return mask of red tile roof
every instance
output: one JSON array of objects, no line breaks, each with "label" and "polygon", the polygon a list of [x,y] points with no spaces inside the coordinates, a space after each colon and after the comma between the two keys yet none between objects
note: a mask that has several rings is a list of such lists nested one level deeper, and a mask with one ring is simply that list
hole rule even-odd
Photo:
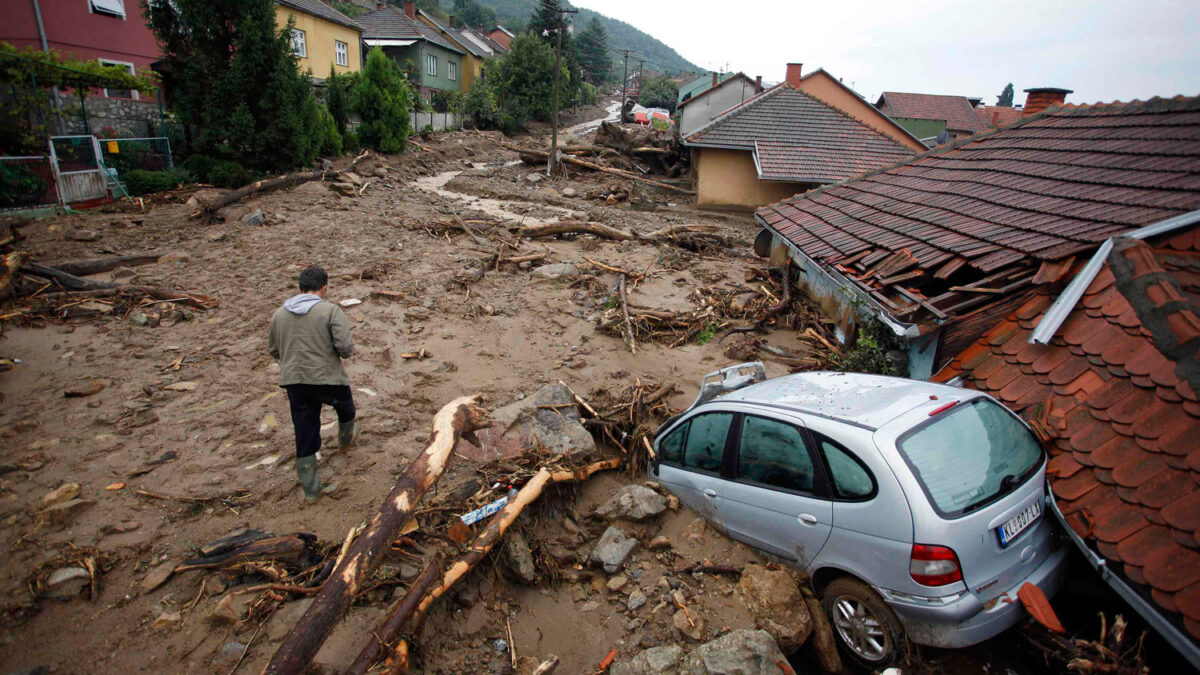
[{"label": "red tile roof", "polygon": [[877,131],[816,97],[783,84],[775,87],[732,108],[684,138],[685,146],[739,148],[754,152],[759,163],[760,179],[817,183],[835,182],[912,157],[914,153],[888,136]]},{"label": "red tile roof", "polygon": [[1022,110],[1011,106],[986,106],[981,104],[974,108],[974,112],[981,125],[980,129],[997,128],[1006,127],[1022,119]]},{"label": "red tile roof", "polygon": [[[1200,207],[1200,98],[1178,98],[1130,104],[1054,109],[1002,129],[986,132],[856,179],[814,190],[756,211],[759,222],[826,267],[834,268],[877,300],[896,318],[927,326],[941,323],[950,331],[954,321],[979,311],[974,328],[986,328],[986,308],[1039,284],[1053,282],[1070,268],[1073,256],[1085,255],[1107,239]],[[979,335],[957,325],[960,347]]]},{"label": "red tile roof", "polygon": [[986,391],[1023,416],[1051,451],[1048,473],[1057,501],[1072,528],[1128,579],[1147,588],[1155,602],[1195,638],[1200,639],[1200,442],[1200,293],[1200,230],[1194,227],[1153,243],[1118,238],[1108,261],[1049,345],[1029,344],[1029,335],[1053,300],[1048,294],[1035,294],[954,359],[933,379],[944,382],[961,375],[967,386]]},{"label": "red tile roof", "polygon": [[945,122],[947,130],[975,132],[985,130],[990,125],[981,123],[968,99],[962,96],[938,95],[896,92],[883,92],[877,107],[890,117],[941,121]]}]

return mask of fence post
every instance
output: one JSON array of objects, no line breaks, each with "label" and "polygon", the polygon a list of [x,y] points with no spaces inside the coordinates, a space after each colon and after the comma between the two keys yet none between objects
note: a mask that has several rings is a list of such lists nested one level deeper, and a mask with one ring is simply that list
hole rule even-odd
[{"label": "fence post", "polygon": [[79,96],[81,107],[81,111],[84,127],[84,134],[89,135],[91,134],[89,121],[86,109],[83,87],[77,89]]},{"label": "fence post", "polygon": [[39,124],[45,129],[45,121],[41,106],[40,88],[38,88],[35,71],[32,65],[30,65],[30,75],[35,97],[35,105],[38,114]]},{"label": "fence post", "polygon": [[173,168],[173,161],[171,155],[169,140],[166,130],[163,109],[163,100],[161,86],[156,90],[157,96],[157,101],[160,124],[160,135],[165,139],[167,139],[167,158],[168,168]]}]

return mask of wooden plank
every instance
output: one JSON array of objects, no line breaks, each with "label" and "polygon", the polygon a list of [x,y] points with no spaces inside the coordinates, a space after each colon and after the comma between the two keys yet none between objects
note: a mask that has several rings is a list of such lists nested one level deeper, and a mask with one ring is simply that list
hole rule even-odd
[{"label": "wooden plank", "polygon": [[976,293],[993,294],[1002,294],[1004,291],[1000,289],[964,286],[954,286],[949,288],[949,291],[954,292]]},{"label": "wooden plank", "polygon": [[924,297],[910,290],[900,286],[892,287],[902,295],[917,303],[935,316],[940,319],[947,319],[947,314],[933,305]]},{"label": "wooden plank", "polygon": [[899,283],[908,281],[925,276],[925,272],[921,270],[914,270],[916,271],[900,274],[885,278],[880,278],[878,281],[881,285],[888,286]]}]

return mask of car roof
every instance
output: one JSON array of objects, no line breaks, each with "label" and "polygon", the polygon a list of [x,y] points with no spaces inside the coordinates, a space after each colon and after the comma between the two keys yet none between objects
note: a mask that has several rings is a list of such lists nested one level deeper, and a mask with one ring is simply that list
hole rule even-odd
[{"label": "car roof", "polygon": [[763,405],[810,413],[874,430],[923,403],[931,403],[932,398],[965,400],[974,397],[976,393],[958,388],[922,381],[868,374],[837,372],[805,372],[772,379],[745,387],[719,397],[713,402],[734,402]]}]

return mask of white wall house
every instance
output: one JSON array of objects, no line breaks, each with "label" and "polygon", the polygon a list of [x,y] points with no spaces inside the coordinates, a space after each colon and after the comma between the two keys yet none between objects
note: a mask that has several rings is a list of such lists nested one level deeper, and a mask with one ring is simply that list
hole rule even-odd
[{"label": "white wall house", "polygon": [[680,134],[685,136],[708,123],[725,111],[751,98],[761,89],[761,84],[740,73],[706,90],[700,92],[680,104]]}]

